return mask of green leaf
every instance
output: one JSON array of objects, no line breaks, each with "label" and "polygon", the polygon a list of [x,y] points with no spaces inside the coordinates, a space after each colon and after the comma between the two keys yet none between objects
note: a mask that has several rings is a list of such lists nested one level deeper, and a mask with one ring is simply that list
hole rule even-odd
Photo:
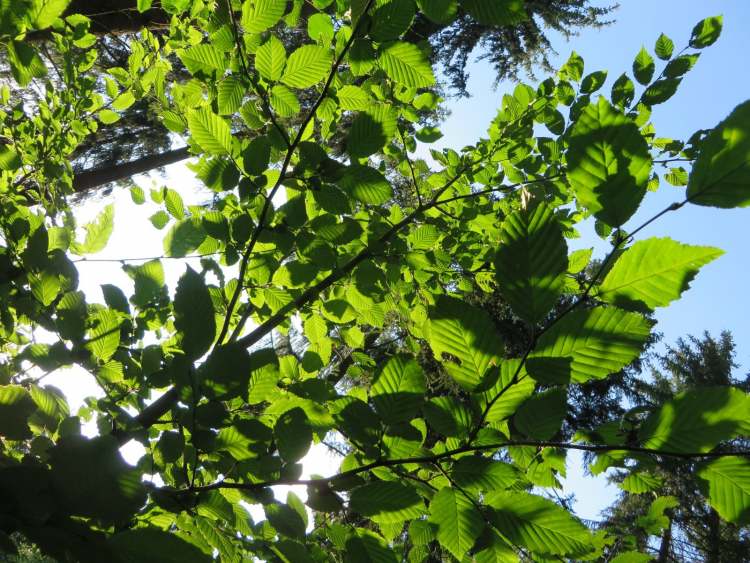
[{"label": "green leaf", "polygon": [[589,310],[573,311],[565,316],[540,337],[526,364],[527,371],[538,381],[553,383],[585,382],[591,379],[602,379],[620,370],[638,357],[644,344],[649,337],[651,323],[639,314],[627,312],[613,307],[597,307]]},{"label": "green leaf", "polygon": [[745,393],[733,387],[703,387],[681,393],[665,403],[645,420],[639,431],[639,437],[643,447],[672,452],[696,453],[710,451],[721,442],[733,438],[750,430],[750,420],[748,416],[750,409],[750,397]]},{"label": "green leaf", "polygon": [[380,524],[398,523],[420,517],[425,511],[423,502],[414,488],[401,483],[389,481],[376,481],[354,489],[351,493],[349,507],[356,512]]},{"label": "green leaf", "polygon": [[693,53],[689,54],[681,55],[670,61],[666,66],[664,70],[664,76],[667,78],[678,78],[683,76],[693,68],[699,58],[699,53]]},{"label": "green leaf", "polygon": [[283,16],[286,9],[287,0],[245,0],[242,5],[241,26],[249,33],[260,33],[275,25]]},{"label": "green leaf", "polygon": [[110,523],[125,523],[145,504],[146,496],[139,471],[126,464],[119,453],[117,441],[111,436],[96,437],[89,440],[82,436],[70,436],[60,440],[50,453],[51,474],[56,496],[62,508],[74,515],[94,517]]},{"label": "green leaf", "polygon": [[313,40],[324,46],[329,46],[333,40],[334,36],[334,27],[330,15],[323,13],[317,13],[309,17],[307,23],[307,28],[308,36]]},{"label": "green leaf", "polygon": [[429,521],[437,527],[436,537],[441,545],[460,560],[466,555],[482,532],[484,527],[484,521],[482,516],[475,506],[463,494],[445,486],[434,496],[430,504],[430,516]]},{"label": "green leaf", "polygon": [[69,4],[71,0],[36,0],[32,5],[29,15],[31,22],[33,28],[39,30],[45,29],[49,27],[54,23],[56,19],[62,16]]},{"label": "green leaf", "polygon": [[23,387],[16,385],[2,385],[0,388],[0,435],[8,440],[23,440],[31,437],[32,435],[27,423],[29,417],[33,414],[36,409],[36,405],[29,394]]},{"label": "green leaf", "polygon": [[265,506],[264,510],[270,524],[281,534],[295,538],[304,538],[305,534],[305,523],[302,517],[291,507],[286,504],[276,503],[272,503]]},{"label": "green leaf", "polygon": [[549,500],[528,493],[499,491],[488,494],[485,501],[493,510],[490,518],[501,534],[514,544],[526,548],[535,554],[579,557],[593,550],[592,538],[589,530],[568,511]]},{"label": "green leaf", "polygon": [[201,148],[209,154],[223,155],[232,153],[232,140],[230,127],[224,119],[215,114],[209,108],[199,108],[188,113],[188,124],[191,135]]},{"label": "green leaf", "polygon": [[114,228],[114,205],[109,203],[102,211],[95,220],[85,225],[84,228],[86,232],[85,238],[83,243],[73,243],[71,249],[74,254],[82,255],[85,254],[93,254],[99,252],[105,248],[108,242]]},{"label": "green leaf", "polygon": [[640,84],[647,85],[653,77],[655,70],[655,63],[653,58],[643,46],[635,58],[633,65],[633,74]]},{"label": "green leaf", "polygon": [[655,46],[655,52],[658,57],[663,60],[669,60],[671,57],[674,50],[674,43],[669,37],[662,33],[657,39]]},{"label": "green leaf", "polygon": [[534,395],[521,405],[512,420],[514,425],[521,433],[530,438],[541,440],[549,440],[560,430],[567,411],[567,394],[564,388],[557,387]]},{"label": "green leaf", "polygon": [[631,217],[638,207],[645,194],[652,164],[648,144],[633,121],[608,103],[606,99],[600,97],[598,103],[586,107],[570,132],[568,159],[568,177],[580,203],[587,208],[599,219],[613,227],[619,227]]},{"label": "green leaf", "polygon": [[190,358],[199,358],[208,351],[216,336],[216,328],[213,303],[202,275],[196,272],[189,265],[177,284],[174,300],[175,327],[182,336],[181,343],[184,354]]},{"label": "green leaf", "polygon": [[710,504],[719,514],[725,520],[739,526],[746,526],[750,524],[750,460],[742,457],[724,457],[699,464],[696,471],[702,491],[708,498]]},{"label": "green leaf", "polygon": [[626,308],[644,308],[651,311],[656,307],[663,307],[675,300],[687,289],[701,267],[722,255],[724,251],[711,247],[692,246],[681,244],[669,238],[651,238],[634,244],[619,257],[598,288],[597,297],[602,300]]},{"label": "green leaf", "polygon": [[198,563],[209,563],[214,559],[210,556],[204,553],[195,545],[187,541],[177,534],[150,527],[140,527],[129,530],[119,532],[108,538],[108,543],[116,552],[122,563],[183,563],[188,561]]},{"label": "green leaf", "polygon": [[374,102],[367,92],[358,86],[352,85],[345,85],[336,92],[336,97],[338,98],[341,109],[348,110],[365,110]]},{"label": "green leaf", "polygon": [[328,75],[331,70],[331,56],[328,49],[315,45],[304,45],[292,53],[289,57],[281,79],[282,82],[288,86],[300,89],[308,88],[320,82]]},{"label": "green leaf", "polygon": [[667,509],[679,507],[680,503],[678,499],[672,496],[662,496],[656,498],[651,504],[646,514],[636,519],[636,525],[642,528],[650,534],[655,535],[659,534],[670,525],[670,518],[664,513]]},{"label": "green leaf", "polygon": [[273,81],[277,81],[281,78],[287,58],[285,49],[283,44],[275,35],[271,35],[267,41],[257,49],[255,56],[255,64],[258,71],[266,80]]},{"label": "green leaf", "polygon": [[170,215],[179,220],[183,218],[185,214],[184,204],[180,195],[177,191],[170,189],[166,189],[164,198],[165,206]]},{"label": "green leaf", "polygon": [[389,77],[397,83],[412,87],[428,87],[433,85],[435,81],[431,65],[423,52],[414,44],[403,42],[394,42],[384,46],[379,52],[378,61],[380,65]]},{"label": "green leaf", "polygon": [[701,20],[693,29],[689,43],[690,47],[701,49],[711,45],[716,42],[721,33],[723,25],[723,16],[713,16]]},{"label": "green leaf", "polygon": [[252,369],[250,356],[246,349],[234,343],[230,343],[216,348],[203,365],[199,368],[199,372],[203,386],[215,397],[225,400],[243,394],[247,389]]},{"label": "green leaf", "polygon": [[635,91],[635,87],[632,81],[624,72],[615,82],[612,87],[611,97],[614,104],[622,108],[628,108],[634,99]]},{"label": "green leaf", "polygon": [[356,200],[366,204],[379,205],[384,203],[391,199],[393,195],[393,191],[391,186],[387,179],[378,171],[368,166],[353,165],[348,167],[339,184],[342,189],[349,194]]},{"label": "green leaf", "polygon": [[157,229],[161,230],[169,223],[170,219],[169,214],[162,210],[160,210],[155,213],[149,217],[149,220],[153,226]]},{"label": "green leaf", "polygon": [[216,74],[220,76],[226,69],[226,64],[223,53],[211,44],[199,44],[188,48],[178,53],[179,58],[191,74],[196,75],[211,75]]},{"label": "green leaf", "polygon": [[152,4],[152,0],[137,0],[137,10],[141,13],[145,12],[151,9]]},{"label": "green leaf", "polygon": [[97,113],[98,118],[103,124],[107,125],[115,123],[121,119],[120,114],[108,109],[103,109]]},{"label": "green leaf", "polygon": [[623,490],[633,494],[640,494],[652,491],[658,488],[662,485],[663,481],[660,477],[647,472],[633,472],[623,479],[623,480],[618,486]]},{"label": "green leaf", "polygon": [[[564,65],[560,69],[559,73],[562,77],[566,77],[573,81],[577,82],[582,79],[585,66],[585,63],[583,59],[577,52],[573,51]],[[565,84],[565,98],[569,98],[569,101],[564,102],[567,106],[572,102],[575,95],[570,84],[566,83],[561,83],[558,88]]]},{"label": "green leaf", "polygon": [[4,144],[0,146],[0,170],[10,171],[14,171],[22,166],[22,162],[16,151]]},{"label": "green leaf", "polygon": [[417,4],[421,12],[429,19],[436,23],[443,24],[447,24],[454,20],[458,12],[458,0],[417,0]]},{"label": "green leaf", "polygon": [[529,17],[525,9],[523,0],[462,0],[462,7],[481,24],[492,26],[508,26],[517,24],[526,21]]},{"label": "green leaf", "polygon": [[6,44],[8,60],[13,76],[21,87],[27,86],[33,78],[40,78],[45,76],[47,72],[46,66],[37,52],[33,47],[26,42],[12,40]]},{"label": "green leaf", "polygon": [[304,457],[307,453],[310,447],[312,440],[312,430],[308,418],[303,409],[298,406],[282,414],[278,419],[274,427],[274,432],[280,456],[288,463],[295,463]]},{"label": "green leaf", "polygon": [[442,362],[447,372],[464,388],[470,390],[478,386],[483,380],[488,369],[499,364],[504,348],[503,344],[489,316],[483,311],[452,297],[440,296],[435,306],[430,311],[427,332],[427,340],[437,360]]},{"label": "green leaf", "polygon": [[651,106],[663,103],[670,99],[676,92],[681,82],[681,79],[672,79],[668,78],[658,80],[651,84],[644,92],[641,99],[644,104],[648,106]]},{"label": "green leaf", "polygon": [[404,355],[397,355],[390,358],[378,373],[370,390],[370,395],[376,411],[387,424],[397,424],[401,422],[408,422],[414,418],[424,400],[426,389],[424,373],[419,364],[413,359]]},{"label": "green leaf", "polygon": [[238,111],[242,104],[243,98],[247,89],[243,81],[239,78],[235,76],[228,76],[218,83],[217,103],[219,114],[224,115],[231,115]]},{"label": "green leaf", "polygon": [[39,274],[29,274],[29,281],[32,294],[43,306],[48,306],[53,302],[60,292],[62,288],[62,284],[59,277],[55,274],[47,271],[44,271]]},{"label": "green leaf", "polygon": [[135,97],[131,91],[125,91],[113,100],[111,106],[112,109],[118,111],[122,111],[127,109],[135,103]]},{"label": "green leaf", "polygon": [[282,117],[292,117],[298,114],[301,108],[299,100],[291,90],[282,84],[277,84],[271,89],[270,96],[270,102],[273,109]]},{"label": "green leaf", "polygon": [[345,540],[344,559],[344,563],[397,563],[397,559],[393,549],[379,536],[367,529],[358,528]]},{"label": "green leaf", "polygon": [[506,217],[503,223],[501,237],[502,242],[496,254],[495,268],[497,281],[501,292],[515,313],[520,317],[532,324],[542,320],[549,312],[557,301],[562,292],[567,265],[567,247],[560,228],[551,208],[544,204],[528,209],[519,210]]},{"label": "green leaf", "polygon": [[88,317],[87,322],[90,327],[87,333],[87,340],[86,347],[94,356],[102,362],[109,360],[116,351],[120,342],[120,327],[122,320],[119,313],[111,309],[104,308],[99,306]]},{"label": "green leaf", "polygon": [[493,387],[483,393],[479,399],[483,409],[492,400],[492,405],[486,415],[487,422],[491,423],[505,420],[515,413],[520,405],[534,392],[536,383],[527,373],[523,366],[519,365],[522,360],[515,358],[502,360],[499,376]]},{"label": "green leaf", "polygon": [[700,154],[693,165],[688,184],[687,195],[690,202],[700,205],[726,208],[750,206],[750,101],[746,101],[735,108],[730,115],[713,129],[702,143]]},{"label": "green leaf", "polygon": [[519,480],[520,474],[518,470],[510,464],[475,455],[461,457],[454,465],[451,471],[451,477],[458,486],[470,491],[482,491],[489,492],[497,490],[507,489]]},{"label": "green leaf", "polygon": [[607,77],[607,71],[597,71],[591,73],[584,77],[581,83],[581,92],[588,94],[595,92],[603,86]]},{"label": "green leaf", "polygon": [[415,15],[416,11],[414,0],[387,0],[375,3],[375,9],[371,11],[371,18],[372,22],[369,32],[370,37],[376,42],[381,43],[397,39],[408,30]]}]

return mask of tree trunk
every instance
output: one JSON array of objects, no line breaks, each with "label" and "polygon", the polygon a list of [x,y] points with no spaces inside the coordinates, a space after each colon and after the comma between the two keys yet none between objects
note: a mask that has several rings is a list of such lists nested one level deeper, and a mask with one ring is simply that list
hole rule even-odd
[{"label": "tree trunk", "polygon": [[709,513],[708,522],[709,532],[706,559],[706,563],[721,563],[720,557],[721,551],[720,519],[718,514],[712,507]]},{"label": "tree trunk", "polygon": [[670,516],[668,525],[662,533],[661,542],[659,550],[659,554],[657,560],[658,563],[667,563],[670,559],[671,548],[672,538],[672,520]]},{"label": "tree trunk", "polygon": [[148,155],[132,161],[120,164],[88,169],[74,175],[73,188],[76,193],[84,193],[108,183],[126,179],[134,175],[181,161],[189,157],[188,146],[153,155]]}]

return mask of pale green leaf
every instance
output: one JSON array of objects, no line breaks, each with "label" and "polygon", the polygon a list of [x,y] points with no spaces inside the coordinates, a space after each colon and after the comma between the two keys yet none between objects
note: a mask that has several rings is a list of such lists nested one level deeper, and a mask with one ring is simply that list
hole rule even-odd
[{"label": "pale green leaf", "polygon": [[281,81],[288,86],[299,89],[308,88],[320,82],[327,76],[331,69],[331,56],[328,49],[315,45],[305,45],[292,52],[288,59],[282,76]]},{"label": "pale green leaf", "polygon": [[296,115],[300,112],[300,102],[292,90],[282,84],[277,84],[271,89],[270,96],[270,102],[273,109],[282,117],[292,117]]},{"label": "pale green leaf", "polygon": [[255,54],[255,64],[258,71],[266,80],[273,81],[277,81],[281,78],[287,58],[286,51],[282,42],[273,34],[265,43],[258,48]]},{"label": "pale green leaf", "polygon": [[378,57],[379,63],[388,76],[397,83],[413,87],[428,87],[434,84],[435,80],[430,63],[424,53],[414,44],[403,42],[395,42],[387,45],[380,50]]},{"label": "pale green leaf", "polygon": [[697,468],[699,483],[710,504],[719,514],[722,518],[739,526],[746,526],[750,524],[750,461],[745,457],[725,457],[702,463]]},{"label": "pale green leaf", "polygon": [[221,75],[226,69],[226,64],[223,53],[211,44],[199,44],[188,48],[178,53],[179,58],[191,74],[195,75],[202,74],[209,75],[216,74]]},{"label": "pale green leaf", "polygon": [[188,124],[191,135],[204,151],[210,154],[215,154],[220,155],[232,153],[232,140],[230,127],[225,120],[217,115],[207,108],[201,108],[196,110],[192,110],[188,115]]},{"label": "pale green leaf", "polygon": [[712,247],[693,246],[681,244],[668,238],[652,238],[636,243],[621,255],[598,288],[597,296],[604,301],[623,307],[645,307],[652,310],[656,307],[664,307],[679,297],[687,289],[701,267],[722,255],[722,251]]},{"label": "pale green leaf", "polygon": [[434,496],[430,504],[430,520],[437,528],[436,536],[440,544],[457,558],[461,560],[472,547],[484,528],[484,521],[482,516],[475,506],[461,493],[453,489],[445,487]]},{"label": "pale green leaf", "polygon": [[260,33],[275,25],[281,18],[284,14],[287,4],[287,0],[245,0],[242,5],[241,26],[249,33]]}]

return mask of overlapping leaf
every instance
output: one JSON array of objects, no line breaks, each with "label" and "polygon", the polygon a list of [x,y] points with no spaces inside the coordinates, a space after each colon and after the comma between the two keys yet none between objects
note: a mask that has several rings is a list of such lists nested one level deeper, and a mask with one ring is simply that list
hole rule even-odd
[{"label": "overlapping leaf", "polygon": [[443,296],[438,299],[435,307],[431,309],[429,317],[429,331],[428,342],[436,358],[442,361],[445,368],[458,384],[467,389],[473,389],[481,383],[488,369],[499,364],[503,348],[503,344],[490,318],[485,312],[470,306],[452,297]]},{"label": "overlapping leaf", "polygon": [[547,315],[561,294],[567,265],[567,247],[558,224],[550,208],[545,203],[530,209],[517,211],[507,217],[503,223],[502,242],[496,254],[496,276],[500,289],[516,314],[531,323],[536,323]]},{"label": "overlapping leaf", "polygon": [[574,311],[565,316],[542,335],[526,363],[526,367],[531,376],[539,381],[565,383],[570,381],[583,382],[593,379],[602,379],[618,371],[637,358],[650,333],[650,322],[640,315],[612,307],[598,307],[593,309]]},{"label": "overlapping leaf", "polygon": [[651,169],[651,159],[647,144],[635,123],[628,117],[614,108],[602,96],[597,103],[587,106],[571,130],[567,157],[568,163],[568,177],[575,191],[578,201],[587,208],[599,219],[613,227],[619,227],[631,217],[638,207],[645,193]]},{"label": "overlapping leaf", "polygon": [[576,557],[584,555],[592,550],[592,540],[589,530],[569,512],[553,502],[538,496],[525,493],[501,492],[489,493],[484,501],[494,509],[491,518],[498,530],[513,543],[526,548],[534,554]]}]

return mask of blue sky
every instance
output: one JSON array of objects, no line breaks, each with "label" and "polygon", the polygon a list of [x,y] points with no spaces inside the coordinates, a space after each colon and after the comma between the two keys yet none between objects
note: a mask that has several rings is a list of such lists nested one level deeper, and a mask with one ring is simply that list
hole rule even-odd
[{"label": "blue sky", "polygon": [[[608,93],[612,82],[624,71],[631,72],[633,59],[643,44],[652,52],[655,39],[663,32],[672,38],[678,50],[687,44],[693,25],[706,16],[724,14],[724,30],[718,42],[704,50],[697,65],[685,78],[677,94],[665,104],[656,107],[652,116],[659,137],[687,138],[696,130],[712,126],[719,122],[737,105],[750,97],[750,32],[750,2],[745,0],[663,0],[657,1],[625,0],[613,14],[614,24],[602,29],[586,29],[568,42],[557,33],[549,35],[558,54],[551,62],[558,68],[574,49],[584,58],[586,71],[609,70],[609,79],[602,91]],[[688,206],[661,219],[642,233],[641,237],[668,236],[685,243],[715,246],[725,250],[726,254],[704,268],[680,301],[657,311],[658,330],[664,333],[664,343],[688,334],[701,334],[704,329],[716,334],[725,329],[731,330],[737,343],[740,373],[750,372],[750,296],[747,291],[747,276],[750,272],[750,209],[724,210],[694,206]],[[444,135],[440,145],[458,147],[473,143],[494,116],[503,94],[511,91],[516,84],[502,83],[493,90],[493,73],[489,65],[481,63],[472,66],[469,87],[473,97],[448,104],[453,113],[442,128]],[[672,202],[683,199],[685,191],[664,183],[658,192],[649,194],[638,212],[624,228],[634,227]],[[607,247],[593,232],[589,224],[577,246],[595,246],[600,257]],[[537,79],[545,79],[544,73],[540,72]],[[593,2],[603,6],[608,2]]]}]

